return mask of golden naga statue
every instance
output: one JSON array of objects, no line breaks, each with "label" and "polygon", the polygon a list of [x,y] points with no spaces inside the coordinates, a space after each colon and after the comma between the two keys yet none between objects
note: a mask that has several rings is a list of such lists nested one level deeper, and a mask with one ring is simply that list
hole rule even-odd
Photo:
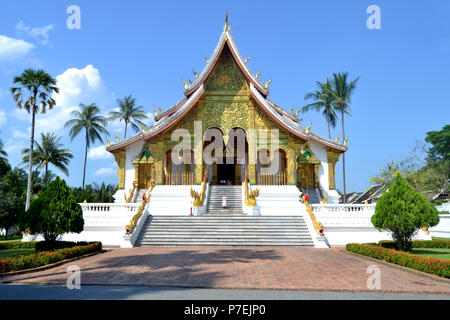
[{"label": "golden naga statue", "polygon": [[210,60],[205,56],[204,59],[205,59],[208,64]]},{"label": "golden naga statue", "polygon": [[344,146],[346,146],[348,139],[348,137],[344,140],[343,145]]},{"label": "golden naga statue", "polygon": [[264,86],[265,89],[268,89],[270,84],[272,81],[273,80],[269,80],[269,82],[268,80]]},{"label": "golden naga statue", "polygon": [[111,144],[109,139],[105,137],[105,139],[107,142],[107,143],[108,148]]},{"label": "golden naga statue", "polygon": [[305,134],[309,134],[310,131],[312,127],[312,124],[309,124],[311,125],[307,127],[305,131]]},{"label": "golden naga statue", "polygon": [[244,61],[245,65],[250,59],[250,57],[247,57]]},{"label": "golden naga statue", "polygon": [[196,79],[198,78],[198,74],[199,73],[195,72],[195,70],[192,70],[193,74],[195,75]]},{"label": "golden naga statue", "polygon": [[338,143],[338,141],[340,138],[340,136],[338,136],[338,138],[337,136],[334,142],[334,143]]},{"label": "golden naga statue", "polygon": [[292,113],[295,107],[294,105],[289,111],[289,113]]},{"label": "golden naga statue", "polygon": [[297,118],[298,118],[300,111],[301,113],[301,108],[300,108],[296,111],[295,116]]},{"label": "golden naga statue", "polygon": [[156,117],[157,115],[158,117],[158,112],[154,106],[153,109]]},{"label": "golden naga statue", "polygon": [[120,140],[119,137],[115,134],[114,135],[115,137],[117,142],[121,141]]},{"label": "golden naga statue", "polygon": [[142,130],[142,132],[144,135],[147,131],[145,127],[141,124],[139,124]]},{"label": "golden naga statue", "polygon": [[259,71],[261,72],[258,72],[255,76],[256,79],[258,79],[258,78],[261,74],[263,72]]}]

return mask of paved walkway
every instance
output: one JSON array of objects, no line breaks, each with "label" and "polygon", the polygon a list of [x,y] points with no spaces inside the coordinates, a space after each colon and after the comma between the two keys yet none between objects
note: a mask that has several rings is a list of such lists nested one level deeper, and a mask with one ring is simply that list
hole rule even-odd
[{"label": "paved walkway", "polygon": [[65,285],[68,277],[67,270],[68,265],[76,264],[81,270],[81,285],[123,285],[167,287],[182,287],[228,289],[266,289],[307,291],[311,290],[326,291],[370,292],[367,287],[368,274],[366,269],[371,265],[378,265],[381,273],[381,292],[421,294],[426,293],[450,295],[450,283],[424,277],[346,253],[342,248],[323,249],[292,247],[141,247],[129,249],[111,249],[107,252],[41,272],[0,278],[0,283],[11,282],[15,284],[58,284]]}]

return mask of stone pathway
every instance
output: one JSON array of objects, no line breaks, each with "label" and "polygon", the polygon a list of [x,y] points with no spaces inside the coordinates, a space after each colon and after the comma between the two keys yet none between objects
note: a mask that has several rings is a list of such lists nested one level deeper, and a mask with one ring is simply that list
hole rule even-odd
[{"label": "stone pathway", "polygon": [[68,276],[66,269],[70,265],[75,264],[81,268],[81,285],[144,285],[149,286],[213,288],[299,290],[370,292],[366,285],[368,277],[367,268],[371,265],[378,265],[381,271],[381,291],[401,293],[428,293],[450,295],[450,282],[445,282],[414,274],[346,253],[343,248],[320,249],[299,247],[137,247],[130,249],[110,249],[105,253],[79,260],[51,269],[35,273],[4,277],[0,277],[0,283],[29,284],[66,284]]}]

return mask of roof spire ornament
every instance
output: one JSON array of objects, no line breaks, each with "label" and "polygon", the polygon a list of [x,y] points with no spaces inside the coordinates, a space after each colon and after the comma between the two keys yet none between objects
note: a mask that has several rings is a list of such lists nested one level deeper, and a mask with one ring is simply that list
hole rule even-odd
[{"label": "roof spire ornament", "polygon": [[339,139],[340,139],[340,136],[338,136],[335,140],[334,142],[337,144]]},{"label": "roof spire ornament", "polygon": [[307,127],[305,131],[305,134],[309,134],[310,130],[312,126],[312,124],[309,124],[311,125]]},{"label": "roof spire ornament", "polygon": [[289,113],[292,113],[295,107],[294,105],[289,111]]},{"label": "roof spire ornament", "polygon": [[229,27],[228,22],[228,14],[226,10],[225,23],[225,30],[228,30]]},{"label": "roof spire ornament", "polygon": [[196,78],[197,80],[198,76],[198,73],[194,71],[196,70],[193,69],[192,71]]},{"label": "roof spire ornament", "polygon": [[111,144],[108,138],[105,137],[105,139],[107,142],[107,146],[108,148]]},{"label": "roof spire ornament", "polygon": [[272,81],[273,80],[269,80],[269,82],[268,80],[264,86],[265,89],[268,89],[269,86]]},{"label": "roof spire ornament", "polygon": [[297,118],[298,118],[300,111],[301,113],[301,108],[300,108],[296,111],[295,116]]},{"label": "roof spire ornament", "polygon": [[255,76],[256,79],[258,79],[258,78],[261,74],[263,72],[259,71],[261,72],[258,72]]},{"label": "roof spire ornament", "polygon": [[348,136],[343,142],[343,146],[346,146],[348,140]]},{"label": "roof spire ornament", "polygon": [[209,62],[209,60],[205,55],[204,59],[205,59],[208,64]]},{"label": "roof spire ornament", "polygon": [[244,61],[244,63],[247,63],[250,59],[250,57],[247,57]]},{"label": "roof spire ornament", "polygon": [[155,116],[158,116],[158,112],[154,106],[153,108]]},{"label": "roof spire ornament", "polygon": [[115,134],[114,135],[115,137],[117,142],[121,142],[120,141],[119,137]]}]

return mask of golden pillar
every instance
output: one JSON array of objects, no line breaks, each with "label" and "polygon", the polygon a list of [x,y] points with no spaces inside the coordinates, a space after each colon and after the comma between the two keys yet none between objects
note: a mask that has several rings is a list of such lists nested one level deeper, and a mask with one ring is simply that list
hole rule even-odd
[{"label": "golden pillar", "polygon": [[119,180],[118,185],[118,189],[124,189],[125,187],[125,168],[126,156],[126,152],[124,151],[121,151],[113,153],[115,160],[118,166],[118,176]]},{"label": "golden pillar", "polygon": [[156,144],[153,148],[153,152],[155,159],[155,183],[161,185],[165,183],[164,178],[164,162],[165,160],[164,145],[163,141],[161,141],[156,143]]},{"label": "golden pillar", "polygon": [[336,163],[339,159],[340,153],[332,152],[333,151],[329,151],[327,152],[328,164],[328,176],[329,188],[330,190],[334,190],[335,188],[335,167]]},{"label": "golden pillar", "polygon": [[248,119],[248,130],[247,134],[248,150],[248,162],[247,166],[249,183],[256,184],[256,173],[257,151],[257,147],[256,143],[257,141],[255,121],[256,108],[253,100],[249,100]]},{"label": "golden pillar", "polygon": [[203,180],[203,167],[204,169],[203,160],[203,141],[201,140],[199,141],[195,141],[194,152],[195,173],[195,180],[196,184],[201,184]]},{"label": "golden pillar", "polygon": [[297,154],[300,147],[296,144],[293,136],[289,134],[289,140],[286,154],[287,158],[287,183],[290,185],[295,185],[296,183],[297,161]]}]

